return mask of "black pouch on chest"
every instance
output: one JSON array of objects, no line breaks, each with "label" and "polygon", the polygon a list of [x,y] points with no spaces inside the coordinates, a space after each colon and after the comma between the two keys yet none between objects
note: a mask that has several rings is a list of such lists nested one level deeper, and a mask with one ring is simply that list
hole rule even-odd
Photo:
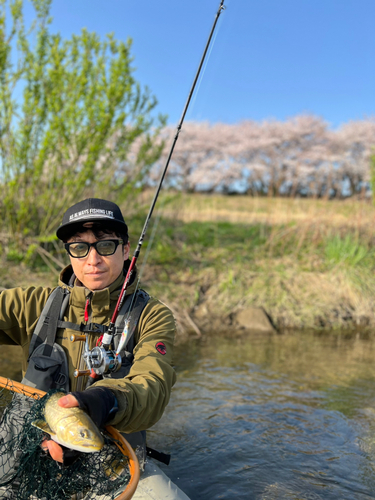
[{"label": "black pouch on chest", "polygon": [[47,392],[50,389],[62,389],[69,392],[69,370],[66,355],[62,347],[55,342],[59,318],[63,305],[64,298],[69,298],[62,288],[58,287],[50,295],[39,319],[31,340],[29,351],[28,367],[22,382],[27,385]]}]

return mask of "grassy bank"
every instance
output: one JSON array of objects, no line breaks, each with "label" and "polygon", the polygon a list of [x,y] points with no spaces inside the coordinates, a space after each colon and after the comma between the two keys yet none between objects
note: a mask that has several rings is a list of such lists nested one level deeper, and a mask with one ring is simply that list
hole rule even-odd
[{"label": "grassy bank", "polygon": [[[181,334],[191,332],[198,334],[211,329],[232,330],[235,326],[235,314],[248,306],[264,307],[277,328],[370,329],[375,326],[374,302],[375,298],[375,241],[374,230],[375,210],[370,203],[351,200],[343,201],[301,200],[195,195],[178,196],[164,196],[158,205],[160,219],[155,229],[155,235],[149,254],[146,243],[142,255],[148,257],[142,278],[142,285],[171,306],[177,316]],[[37,274],[21,264],[23,270],[8,261],[3,267],[0,285],[7,287],[34,281],[52,283],[55,279],[51,271],[42,271],[39,264]],[[135,246],[144,218],[142,214],[130,222],[131,241]],[[65,256],[55,254],[55,258],[63,261]],[[143,201],[146,207],[149,199],[146,195]],[[148,236],[154,231],[151,223]]]}]

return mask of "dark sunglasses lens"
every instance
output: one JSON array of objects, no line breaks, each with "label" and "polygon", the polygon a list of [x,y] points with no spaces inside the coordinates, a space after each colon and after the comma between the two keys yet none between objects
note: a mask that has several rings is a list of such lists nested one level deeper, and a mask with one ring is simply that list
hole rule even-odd
[{"label": "dark sunglasses lens", "polygon": [[82,242],[78,242],[69,245],[69,253],[74,257],[79,257],[77,258],[83,257],[87,255],[89,249],[89,245],[86,243]]},{"label": "dark sunglasses lens", "polygon": [[104,240],[102,241],[97,242],[96,247],[97,252],[101,255],[104,256],[112,255],[115,251],[117,246],[115,241]]}]

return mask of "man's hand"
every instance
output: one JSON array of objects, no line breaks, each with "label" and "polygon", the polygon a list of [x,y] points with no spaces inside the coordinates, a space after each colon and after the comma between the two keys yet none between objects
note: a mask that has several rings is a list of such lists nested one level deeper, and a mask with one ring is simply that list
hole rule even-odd
[{"label": "man's hand", "polygon": [[52,440],[44,439],[40,447],[46,452],[50,452],[49,453],[52,459],[60,463],[63,463],[63,450],[61,446],[59,444]]},{"label": "man's hand", "polygon": [[[64,450],[59,444],[52,440],[45,439],[42,443],[41,446],[44,451],[48,451],[52,459],[60,463],[64,463]],[[58,400],[58,405],[64,408],[77,407],[79,406],[77,399],[71,394],[67,394],[69,395],[64,396]]]},{"label": "man's hand", "polygon": [[68,395],[64,398],[61,398],[64,400],[72,396],[78,401],[78,406],[86,412],[97,426],[99,428],[103,427],[108,421],[112,420],[116,413],[118,408],[116,398],[113,392],[108,388],[101,386],[92,386],[92,387],[82,392],[74,392]]},{"label": "man's hand", "polygon": [[64,396],[58,400],[58,405],[64,408],[78,407],[79,405],[78,401],[75,396],[74,396],[71,394],[66,394],[68,395]]}]

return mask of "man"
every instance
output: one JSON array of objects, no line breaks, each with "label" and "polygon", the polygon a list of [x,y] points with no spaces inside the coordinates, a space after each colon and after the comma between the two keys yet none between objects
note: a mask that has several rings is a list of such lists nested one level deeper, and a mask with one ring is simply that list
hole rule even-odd
[{"label": "man", "polygon": [[[55,387],[64,379],[63,372],[52,372],[46,383],[46,374],[51,363],[44,365],[46,356],[46,338],[51,335],[51,318],[58,326],[53,347],[48,351],[48,355],[62,348],[67,360],[70,393],[59,400],[59,405],[63,407],[81,406],[99,426],[111,425],[127,435],[131,444],[144,446],[144,431],[159,420],[169,400],[171,389],[176,379],[172,364],[172,354],[175,331],[175,322],[171,311],[161,302],[145,293],[138,295],[137,288],[138,278],[135,274],[125,294],[128,310],[134,303],[131,299],[135,293],[138,298],[134,335],[124,355],[124,362],[119,373],[109,373],[85,390],[88,377],[74,377],[75,370],[88,369],[82,357],[86,342],[75,342],[70,339],[78,330],[87,334],[89,350],[100,343],[102,334],[110,323],[129,264],[129,254],[128,229],[118,205],[108,201],[97,199],[88,199],[78,203],[67,210],[57,231],[58,238],[63,241],[70,258],[70,265],[61,272],[58,291],[65,300],[65,307],[54,307],[55,298],[47,304],[48,298],[53,295],[51,289],[31,287],[25,290],[18,288],[4,291],[0,296],[0,343],[21,345],[24,353],[23,362],[24,383],[46,390],[45,384]],[[54,459],[62,462],[66,451],[50,439],[43,444]],[[176,486],[167,486],[168,498],[187,498]],[[166,497],[166,491],[159,485],[161,498]],[[40,348],[44,349],[43,355],[35,355]]]}]

